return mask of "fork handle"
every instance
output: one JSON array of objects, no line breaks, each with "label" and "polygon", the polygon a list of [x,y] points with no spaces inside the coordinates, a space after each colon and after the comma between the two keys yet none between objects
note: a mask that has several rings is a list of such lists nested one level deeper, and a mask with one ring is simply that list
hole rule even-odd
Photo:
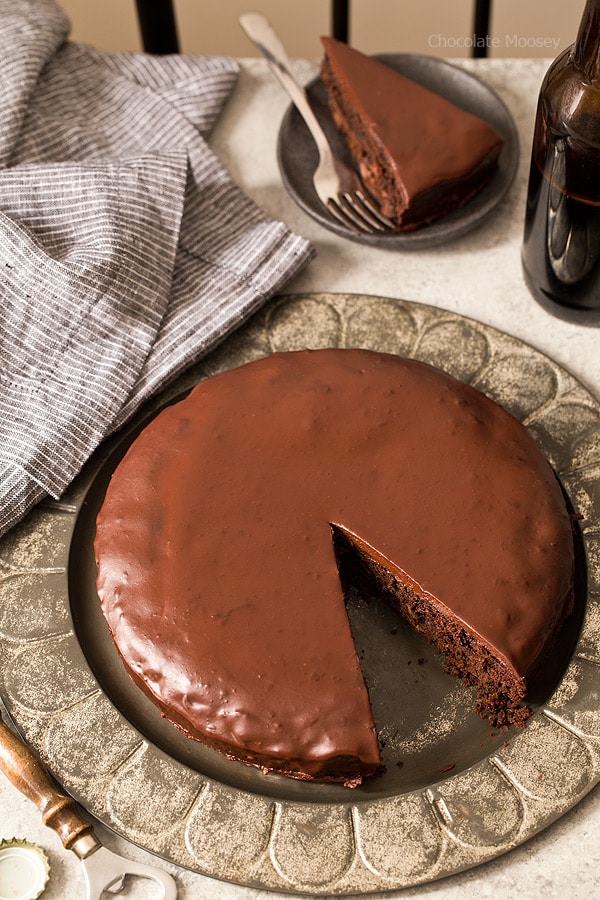
[{"label": "fork handle", "polygon": [[255,46],[266,59],[273,73],[287,93],[303,118],[314,139],[320,154],[324,152],[330,152],[329,142],[310,105],[305,90],[295,75],[285,49],[269,21],[265,16],[259,13],[248,13],[241,16],[239,20],[242,28]]},{"label": "fork handle", "polygon": [[80,847],[85,846],[88,853],[92,846],[98,843],[93,834],[93,826],[80,815],[73,799],[56,788],[50,777],[49,773],[39,757],[22,739],[12,732],[0,717],[0,768],[11,782],[22,794],[35,803],[41,813],[44,824],[56,831],[66,849],[70,849],[80,855]]}]

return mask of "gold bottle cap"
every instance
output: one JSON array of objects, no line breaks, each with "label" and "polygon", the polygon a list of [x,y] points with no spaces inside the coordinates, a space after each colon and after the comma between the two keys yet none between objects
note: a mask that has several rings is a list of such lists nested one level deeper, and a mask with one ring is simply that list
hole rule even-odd
[{"label": "gold bottle cap", "polygon": [[24,840],[14,838],[0,841],[0,900],[36,900],[43,892],[47,884],[49,872],[49,864],[45,853],[37,846]]}]

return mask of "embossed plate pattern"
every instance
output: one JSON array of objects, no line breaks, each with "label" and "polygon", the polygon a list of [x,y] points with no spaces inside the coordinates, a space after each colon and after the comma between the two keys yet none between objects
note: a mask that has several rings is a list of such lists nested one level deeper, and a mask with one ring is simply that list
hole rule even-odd
[{"label": "embossed plate pattern", "polygon": [[[28,741],[39,751],[61,783],[97,818],[129,839],[175,863],[215,877],[254,887],[311,894],[352,894],[395,889],[430,881],[490,860],[524,842],[571,808],[600,778],[600,710],[597,702],[600,668],[600,405],[596,399],[556,363],[510,336],[455,314],[423,305],[378,297],[320,294],[277,298],[152,405],[154,410],[202,378],[277,350],[327,346],[359,346],[421,358],[480,388],[518,416],[539,441],[581,516],[582,551],[587,559],[587,584],[580,583],[581,616],[561,646],[562,661],[540,688],[531,720],[523,731],[491,736],[472,712],[469,692],[441,674],[439,663],[417,644],[399,645],[412,656],[401,663],[420,690],[407,693],[427,698],[419,718],[412,707],[404,733],[388,717],[389,690],[384,684],[380,728],[386,740],[388,773],[353,792],[338,786],[305,785],[230,762],[172,734],[174,730],[145,710],[141,696],[122,684],[94,604],[79,594],[91,594],[90,529],[102,477],[117,441],[103,445],[60,503],[42,504],[0,543],[0,686],[9,711]],[[369,609],[357,603],[357,629]]]}]

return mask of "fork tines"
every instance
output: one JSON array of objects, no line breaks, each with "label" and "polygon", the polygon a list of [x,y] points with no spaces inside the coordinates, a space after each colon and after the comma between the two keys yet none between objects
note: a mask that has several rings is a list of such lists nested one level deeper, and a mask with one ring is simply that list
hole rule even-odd
[{"label": "fork tines", "polygon": [[347,192],[328,200],[327,206],[332,215],[344,226],[368,234],[389,232],[395,229],[394,223],[382,213],[362,191],[358,190],[352,193]]}]

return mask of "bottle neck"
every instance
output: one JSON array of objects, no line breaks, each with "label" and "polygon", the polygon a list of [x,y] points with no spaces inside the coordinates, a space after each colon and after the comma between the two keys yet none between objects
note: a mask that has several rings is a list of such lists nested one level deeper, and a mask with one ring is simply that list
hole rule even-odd
[{"label": "bottle neck", "polygon": [[573,60],[576,66],[583,71],[590,81],[600,81],[600,0],[587,0],[584,10],[573,50]]}]

